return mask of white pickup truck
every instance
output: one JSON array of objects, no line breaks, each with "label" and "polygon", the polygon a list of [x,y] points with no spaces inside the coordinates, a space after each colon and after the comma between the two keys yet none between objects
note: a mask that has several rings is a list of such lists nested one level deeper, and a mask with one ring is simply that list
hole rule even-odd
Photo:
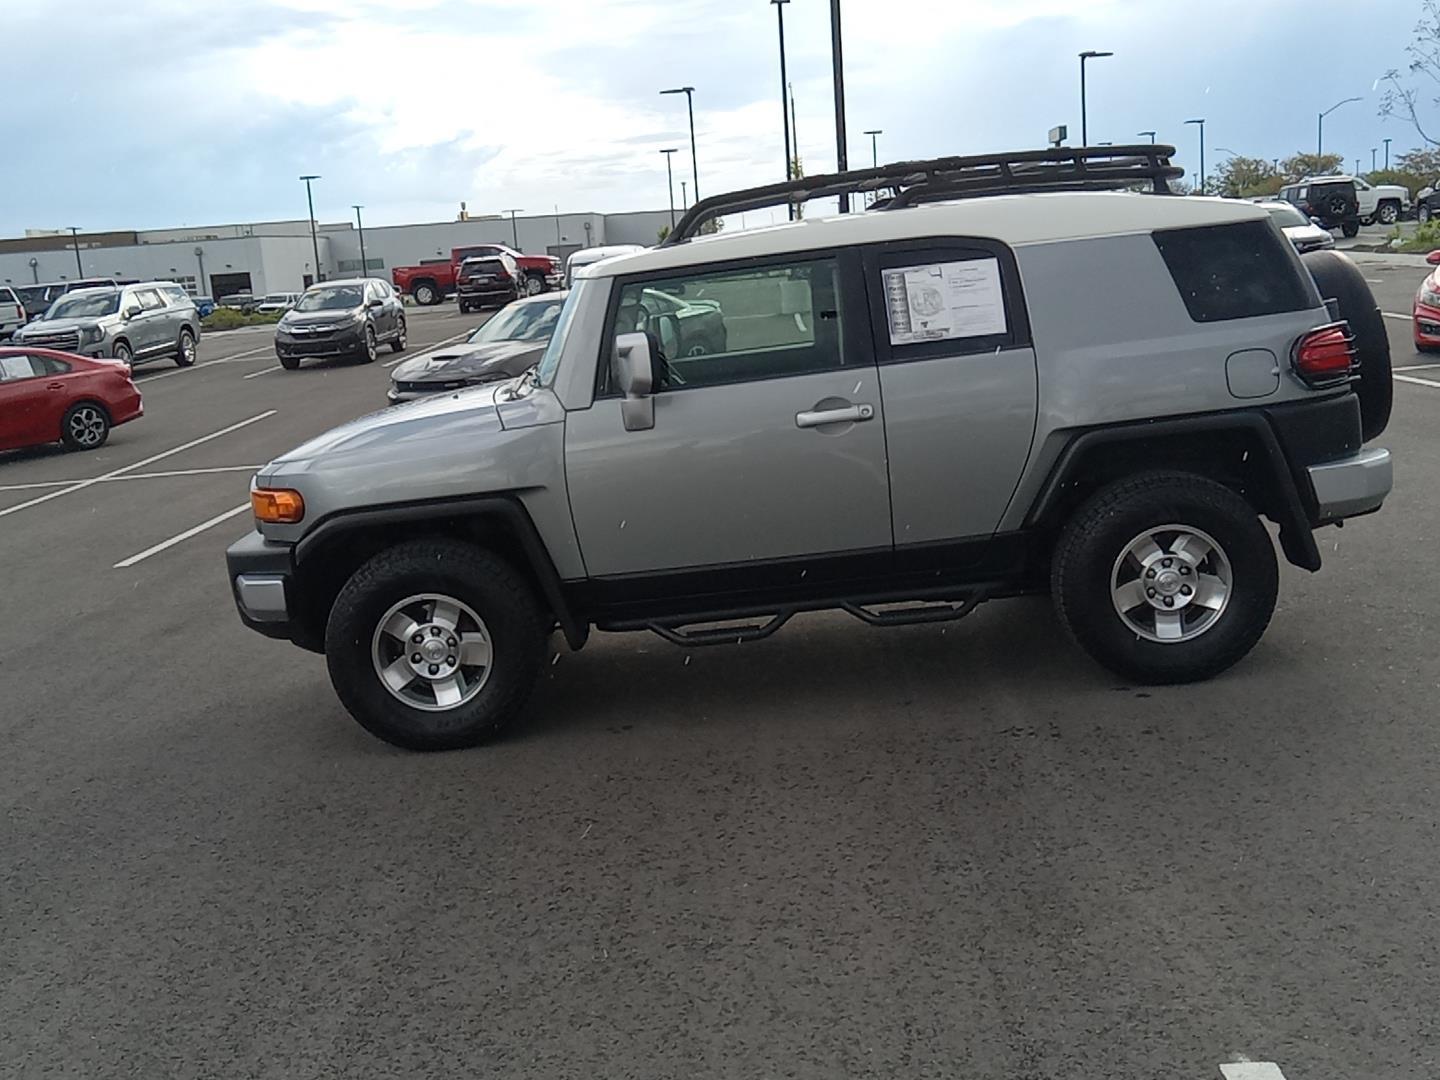
[{"label": "white pickup truck", "polygon": [[1411,209],[1411,195],[1406,187],[1392,184],[1372,185],[1358,178],[1354,179],[1362,224],[1377,224],[1392,225]]}]

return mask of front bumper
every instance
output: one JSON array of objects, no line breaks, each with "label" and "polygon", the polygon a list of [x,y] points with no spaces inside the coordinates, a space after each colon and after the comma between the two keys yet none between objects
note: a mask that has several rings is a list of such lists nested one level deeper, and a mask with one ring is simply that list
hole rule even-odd
[{"label": "front bumper", "polygon": [[1393,467],[1390,452],[1383,448],[1369,448],[1342,459],[1308,467],[1307,470],[1316,499],[1318,515],[1321,525],[1377,511],[1393,487]]},{"label": "front bumper", "polygon": [[226,549],[227,572],[233,597],[242,622],[248,627],[268,637],[296,641],[297,626],[292,608],[293,550],[292,545],[270,542],[257,531],[253,531]]},{"label": "front bumper", "polygon": [[1421,303],[1417,300],[1413,307],[1413,336],[1417,345],[1440,346],[1440,310]]},{"label": "front bumper", "polygon": [[277,331],[275,342],[276,355],[299,357],[315,357],[349,355],[361,351],[364,346],[364,323],[347,325],[331,333],[301,336]]}]

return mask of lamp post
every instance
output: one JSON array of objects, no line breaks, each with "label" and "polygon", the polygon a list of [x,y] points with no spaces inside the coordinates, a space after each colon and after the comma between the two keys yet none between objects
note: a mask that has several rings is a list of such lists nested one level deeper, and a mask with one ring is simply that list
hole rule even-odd
[{"label": "lamp post", "polygon": [[364,241],[363,220],[361,213],[364,205],[358,204],[352,204],[356,213],[361,259],[361,276],[364,277],[368,275],[368,263],[366,258],[366,254]]},{"label": "lamp post", "polygon": [[669,197],[670,226],[673,231],[676,222],[675,220],[674,187],[672,165],[672,155],[677,152],[677,148],[668,148],[658,151],[665,156],[667,172],[667,182]]},{"label": "lamp post", "polygon": [[[845,114],[841,11],[840,0],[830,0],[831,25],[832,65],[836,139],[837,146],[836,159],[838,172],[848,171],[848,155]],[[849,213],[849,195],[842,191],[838,197],[838,208],[840,213]]]},{"label": "lamp post", "polygon": [[317,283],[323,280],[318,249],[318,240],[313,205],[313,196],[311,186],[312,181],[321,178],[318,174],[302,175],[299,179],[305,183],[307,192],[307,202],[309,210],[309,216],[315,272],[315,282]]},{"label": "lamp post", "polygon": [[682,179],[680,182],[682,190],[682,196],[681,205],[682,209],[688,208],[688,183]]},{"label": "lamp post", "polygon": [[515,250],[519,252],[520,248],[518,242],[518,228],[515,215],[519,212],[523,212],[523,208],[504,209],[501,213],[509,213],[512,226],[512,245]]},{"label": "lamp post", "polygon": [[1377,162],[1378,148],[1371,148],[1372,160],[1372,174],[1377,170]]},{"label": "lamp post", "polygon": [[39,282],[38,269],[38,259],[32,256],[28,261],[28,264],[32,272],[33,283],[38,284]]},{"label": "lamp post", "polygon": [[883,129],[869,129],[862,133],[870,136],[872,140],[872,168],[878,168],[878,159],[877,138],[879,134],[884,134]]},{"label": "lamp post", "polygon": [[1156,140],[1157,132],[1153,130],[1143,131],[1137,133],[1137,137],[1148,137],[1151,144],[1155,144]]},{"label": "lamp post", "polygon": [[193,249],[193,253],[197,259],[198,268],[197,289],[197,294],[207,296],[211,294],[207,283],[205,279],[204,266],[204,248],[197,246]]},{"label": "lamp post", "polygon": [[[776,8],[779,46],[782,115],[784,138],[784,151],[785,155],[784,176],[787,182],[793,178],[792,162],[793,162],[787,88],[788,83],[785,44],[783,13],[784,6],[791,0],[769,0]],[[787,203],[790,219],[794,219],[794,203]]]},{"label": "lamp post", "polygon": [[1388,172],[1390,168],[1390,146],[1392,139],[1388,137],[1382,140],[1384,145],[1385,155],[1385,170]]},{"label": "lamp post", "polygon": [[700,200],[698,180],[698,160],[696,152],[696,144],[693,105],[694,86],[684,86],[660,91],[661,95],[682,93],[686,96],[692,159],[692,176],[697,202]]},{"label": "lamp post", "polygon": [[72,234],[72,240],[77,270],[77,278],[83,278],[84,274],[81,259],[78,240],[78,227],[70,226],[69,230]]},{"label": "lamp post", "polygon": [[1316,166],[1319,170],[1319,158],[1323,157],[1323,124],[1325,117],[1345,104],[1362,101],[1361,97],[1350,97],[1339,102],[1318,114],[1317,129],[1317,159]]},{"label": "lamp post", "polygon": [[1198,192],[1203,195],[1206,188],[1205,161],[1205,118],[1185,120],[1185,124],[1199,126],[1199,135],[1200,167]]},{"label": "lamp post", "polygon": [[1091,59],[1103,58],[1114,56],[1113,52],[1088,50],[1079,54],[1080,66],[1080,78],[1082,125],[1082,146],[1088,146],[1087,105],[1086,82],[1086,62]]}]

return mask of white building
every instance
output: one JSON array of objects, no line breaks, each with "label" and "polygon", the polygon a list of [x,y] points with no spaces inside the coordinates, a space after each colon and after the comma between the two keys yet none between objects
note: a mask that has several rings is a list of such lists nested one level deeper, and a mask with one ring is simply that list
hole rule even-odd
[{"label": "white building", "polygon": [[[308,221],[302,220],[70,235],[28,230],[24,238],[0,239],[0,284],[24,284],[97,277],[178,281],[194,294],[218,297],[247,290],[255,294],[299,290],[315,279],[315,249],[318,245],[321,275],[328,278],[360,275],[360,234],[353,223],[321,223],[313,244]],[[562,258],[580,247],[622,243],[654,244],[670,219],[669,210],[614,214],[589,213],[515,217],[487,216],[454,221],[364,228],[365,254],[368,274],[389,279],[392,268],[435,260],[448,262],[451,247],[487,242],[510,243],[526,253],[550,253]]]}]

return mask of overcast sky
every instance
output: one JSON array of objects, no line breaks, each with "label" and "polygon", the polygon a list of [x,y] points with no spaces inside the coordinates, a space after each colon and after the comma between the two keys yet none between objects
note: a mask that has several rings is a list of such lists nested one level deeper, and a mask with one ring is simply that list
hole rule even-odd
[{"label": "overcast sky", "polygon": [[[343,220],[353,203],[365,203],[367,225],[450,219],[463,199],[474,214],[515,207],[534,212],[663,208],[667,202],[662,147],[676,146],[676,183],[690,171],[683,97],[660,97],[663,86],[694,85],[702,194],[783,178],[775,9],[764,0],[77,0],[5,4],[0,165],[0,235],[18,235],[27,227],[140,228],[305,216],[302,172],[317,172],[316,217]],[[1418,142],[1404,123],[1379,119],[1376,81],[1388,68],[1401,67],[1421,0],[842,0],[851,163],[869,162],[868,128],[879,128],[882,161],[1042,145],[1048,127],[1065,122],[1079,134],[1077,51],[1103,48],[1117,56],[1090,64],[1090,141],[1123,141],[1150,127],[1181,148],[1178,160],[1192,175],[1198,166],[1192,117],[1206,117],[1210,166],[1224,157],[1218,146],[1266,159],[1314,148],[1317,111],[1349,96],[1364,96],[1326,120],[1326,147],[1364,161],[1387,134],[1396,153]],[[807,172],[829,171],[835,162],[827,0],[793,0],[786,9],[789,68],[798,103],[799,145]]]}]

